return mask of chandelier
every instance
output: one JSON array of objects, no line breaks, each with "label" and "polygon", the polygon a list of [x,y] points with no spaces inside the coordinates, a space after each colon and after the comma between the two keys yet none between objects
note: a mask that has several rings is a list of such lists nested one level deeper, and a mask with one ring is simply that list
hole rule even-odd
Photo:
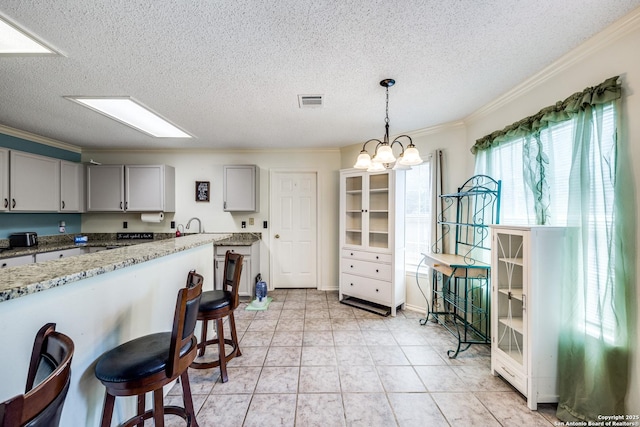
[{"label": "chandelier", "polygon": [[[354,167],[358,169],[365,169],[369,172],[376,172],[383,171],[390,167],[395,162],[393,169],[408,169],[412,166],[420,164],[423,162],[417,149],[408,135],[401,135],[397,137],[389,144],[389,88],[395,84],[395,80],[391,79],[385,79],[380,82],[380,85],[386,88],[386,104],[385,133],[382,141],[375,139],[371,139],[365,142]],[[376,142],[373,158],[366,149],[367,144],[371,142]],[[400,146],[401,152],[397,158],[394,156],[392,148],[396,144]],[[401,138],[406,138],[409,142],[406,149],[400,141]]]}]

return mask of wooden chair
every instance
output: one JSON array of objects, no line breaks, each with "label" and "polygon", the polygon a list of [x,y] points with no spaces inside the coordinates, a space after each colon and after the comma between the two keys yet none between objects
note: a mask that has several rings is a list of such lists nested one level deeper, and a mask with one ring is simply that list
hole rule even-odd
[{"label": "wooden chair", "polygon": [[[222,284],[223,289],[203,292],[197,319],[202,321],[202,327],[201,338],[198,344],[199,351],[198,356],[204,356],[207,345],[218,344],[218,359],[213,361],[195,361],[191,364],[191,368],[198,369],[207,369],[220,366],[221,382],[228,382],[228,377],[226,365],[228,361],[237,356],[241,356],[235,324],[234,311],[238,306],[239,302],[238,291],[244,256],[227,250],[225,260]],[[217,336],[213,339],[207,340],[207,327],[209,319],[216,322]],[[223,320],[228,316],[231,339],[224,339]],[[232,351],[227,354],[225,350],[225,344],[232,346]]]},{"label": "wooden chair", "polygon": [[[116,396],[138,396],[138,414],[124,422],[121,426],[144,425],[144,420],[153,418],[155,426],[164,426],[164,414],[178,415],[187,421],[188,426],[198,426],[195,415],[187,369],[197,354],[197,340],[194,333],[202,288],[203,278],[200,274],[190,273],[188,287],[179,290],[176,305],[172,331],[147,335],[125,343],[103,354],[99,359],[95,368],[95,376],[106,386],[106,394],[103,411],[101,427],[110,427]],[[163,406],[163,386],[179,377],[182,385],[184,408],[175,406]],[[153,392],[153,408],[145,411],[145,396],[146,392]]]},{"label": "wooden chair", "polygon": [[67,336],[55,331],[55,323],[48,323],[41,328],[36,335],[29,366],[25,390],[25,394],[16,396],[6,401],[0,403],[0,427],[16,427],[20,426],[37,427],[41,426],[54,427],[59,425],[61,415],[65,399],[69,388],[71,372],[71,363],[74,351],[74,342]]}]

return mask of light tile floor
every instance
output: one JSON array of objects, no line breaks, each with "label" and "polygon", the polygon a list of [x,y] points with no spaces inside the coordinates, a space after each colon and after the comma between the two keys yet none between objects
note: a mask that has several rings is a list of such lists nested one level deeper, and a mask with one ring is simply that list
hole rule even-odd
[{"label": "light tile floor", "polygon": [[[242,355],[229,362],[229,382],[220,383],[218,369],[189,371],[191,386],[200,427],[253,426],[320,426],[324,427],[343,426],[552,426],[556,421],[554,404],[539,405],[539,411],[529,411],[524,398],[506,382],[490,374],[490,353],[487,345],[474,345],[455,359],[449,359],[445,353],[454,346],[455,339],[440,326],[432,323],[422,326],[418,321],[425,314],[402,310],[394,317],[384,317],[339,303],[337,292],[296,289],[269,292],[273,300],[267,311],[247,311],[243,303],[235,313]],[[165,403],[181,404],[181,388],[176,384]],[[171,425],[184,425],[183,420],[167,418]]]}]

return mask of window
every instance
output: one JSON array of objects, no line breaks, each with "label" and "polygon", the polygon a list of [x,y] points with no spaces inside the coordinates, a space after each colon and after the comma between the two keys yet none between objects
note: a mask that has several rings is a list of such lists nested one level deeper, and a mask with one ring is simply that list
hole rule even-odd
[{"label": "window", "polygon": [[[588,217],[587,229],[582,232],[584,262],[587,266],[583,279],[586,284],[581,303],[583,310],[582,328],[589,335],[602,338],[612,344],[616,333],[616,316],[613,310],[611,291],[612,287],[603,285],[613,280],[615,273],[612,269],[616,261],[609,258],[615,254],[610,251],[611,212],[606,211],[613,206],[615,178],[611,176],[615,157],[616,136],[614,103],[604,107],[602,120],[595,121],[586,137],[592,140],[584,145],[589,147],[589,169],[603,174],[604,180],[590,189],[588,195],[595,206]],[[502,191],[500,219],[502,224],[535,224],[535,216],[532,190],[525,184],[526,162],[523,151],[529,137],[517,137],[489,150],[477,154],[476,173],[484,173],[502,181]],[[548,225],[565,226],[573,224],[571,217],[575,207],[571,207],[571,191],[580,191],[571,188],[570,177],[573,166],[574,134],[576,127],[575,118],[551,125],[540,132],[539,139],[542,149],[545,186],[549,201],[546,221]]]},{"label": "window", "polygon": [[422,257],[421,253],[429,252],[431,223],[431,162],[428,160],[417,166],[413,166],[411,170],[407,170],[405,174],[405,264],[408,266],[417,266]]}]

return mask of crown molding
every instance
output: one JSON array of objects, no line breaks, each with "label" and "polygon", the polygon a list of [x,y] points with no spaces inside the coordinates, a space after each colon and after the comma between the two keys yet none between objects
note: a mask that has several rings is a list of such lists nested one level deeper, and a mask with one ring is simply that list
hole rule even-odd
[{"label": "crown molding", "polygon": [[406,134],[413,138],[414,138],[436,134],[441,133],[448,130],[453,130],[459,128],[466,128],[466,121],[458,120],[428,127],[409,132]]},{"label": "crown molding", "polygon": [[616,22],[577,47],[534,75],[493,101],[472,113],[462,120],[465,123],[475,121],[488,115],[523,95],[589,56],[640,28],[640,8],[637,8]]},{"label": "crown molding", "polygon": [[0,125],[0,133],[29,141],[38,143],[72,152],[80,153],[83,151],[80,147],[63,142],[50,138],[2,125]]}]

